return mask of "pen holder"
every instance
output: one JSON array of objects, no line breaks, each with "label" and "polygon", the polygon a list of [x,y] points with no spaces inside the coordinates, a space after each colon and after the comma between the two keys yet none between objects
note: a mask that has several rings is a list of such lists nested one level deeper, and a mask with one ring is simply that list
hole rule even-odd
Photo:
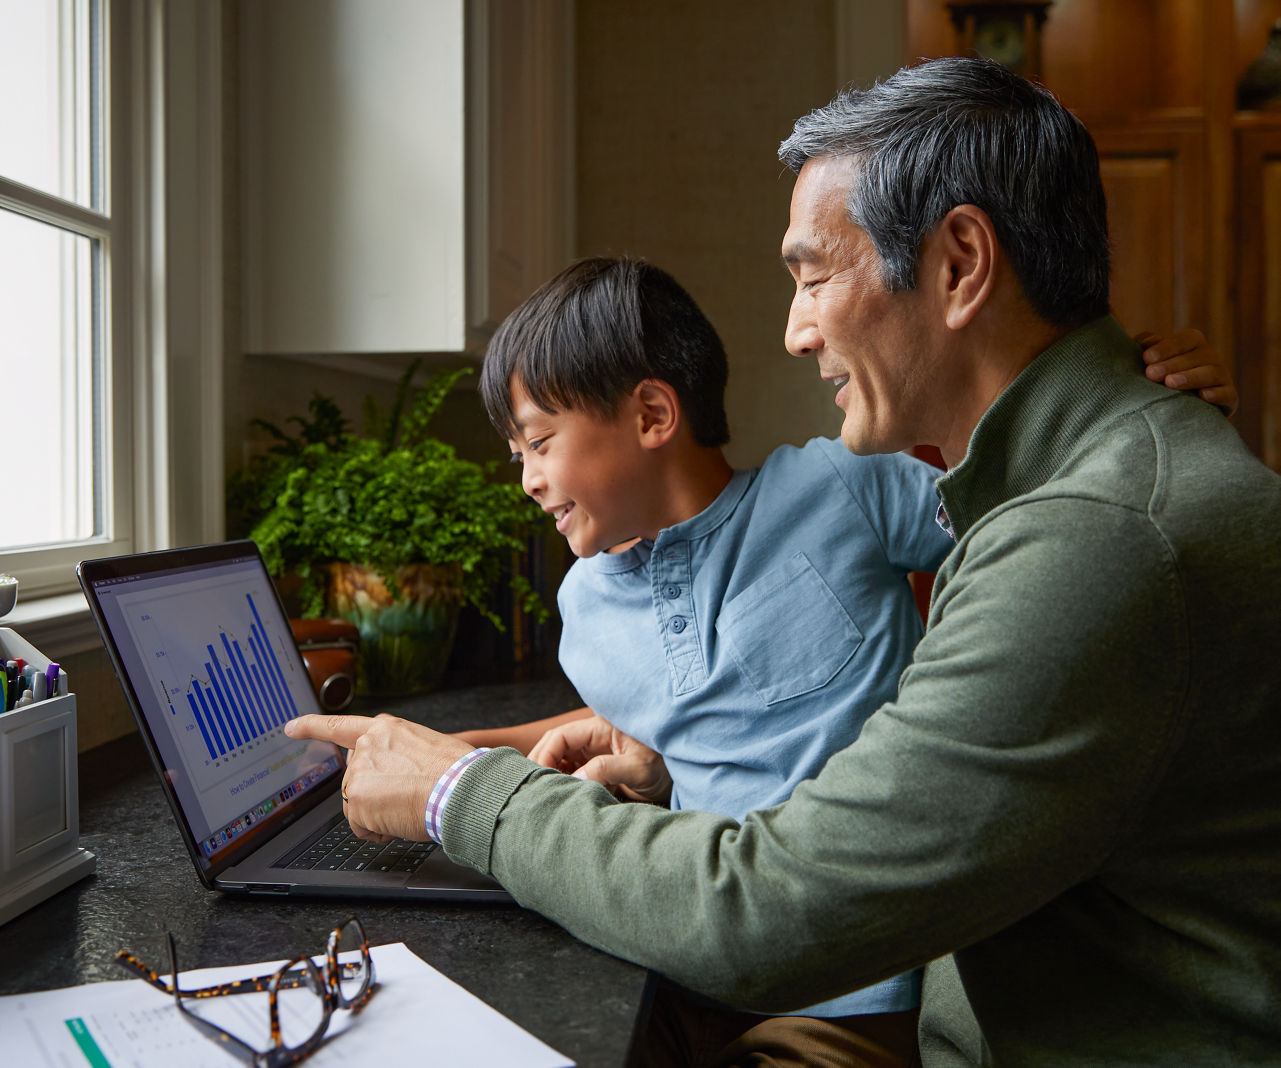
[{"label": "pen holder", "polygon": [[[75,694],[67,693],[0,713],[0,925],[95,870],[96,856],[79,846],[76,722]],[[0,659],[21,659],[41,670],[48,668],[49,660],[9,628],[0,628]]]}]

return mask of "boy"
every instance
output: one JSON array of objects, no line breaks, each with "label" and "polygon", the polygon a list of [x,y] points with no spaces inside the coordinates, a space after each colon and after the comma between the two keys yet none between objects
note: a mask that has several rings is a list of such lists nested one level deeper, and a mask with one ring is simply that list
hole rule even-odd
[{"label": "boy", "polygon": [[[729,436],[722,402],[728,369],[720,338],[687,293],[666,273],[641,261],[596,259],[575,264],[543,286],[501,325],[486,354],[479,387],[491,421],[511,442],[527,493],[552,515],[578,558],[557,594],[563,622],[560,664],[589,708],[570,713],[529,752],[538,762],[604,779],[626,795],[734,816],[778,803],[858,734],[867,716],[892,698],[923,627],[905,574],[936,570],[953,543],[934,522],[936,470],[905,455],[853,456],[838,440],[777,449],[756,471],[733,471],[721,451]],[[777,1039],[806,1058],[863,1056],[871,1063],[911,1063],[920,977],[913,972],[778,1019],[709,1007],[699,1014],[697,1042],[742,1053]],[[531,745],[529,729],[465,734],[477,744]]]}]

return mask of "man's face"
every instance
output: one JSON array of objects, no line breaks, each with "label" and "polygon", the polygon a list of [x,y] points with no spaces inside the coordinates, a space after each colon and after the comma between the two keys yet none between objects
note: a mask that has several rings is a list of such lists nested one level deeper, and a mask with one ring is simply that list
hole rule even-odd
[{"label": "man's face", "polygon": [[609,420],[584,411],[546,412],[533,403],[517,378],[511,382],[512,407],[516,425],[510,447],[523,465],[522,484],[526,493],[555,518],[557,530],[565,536],[574,555],[584,558],[648,533],[644,522],[645,450],[641,447],[625,402],[617,417]]},{"label": "man's face", "polygon": [[855,161],[825,158],[808,161],[798,175],[791,202],[790,224],[783,241],[782,256],[796,284],[784,343],[793,356],[815,356],[821,377],[836,388],[835,402],[845,413],[841,436],[846,447],[857,454],[891,452],[930,442],[922,424],[933,359],[927,338],[922,296],[917,291],[889,294],[881,280],[879,259],[866,232],[849,221],[844,208]]}]

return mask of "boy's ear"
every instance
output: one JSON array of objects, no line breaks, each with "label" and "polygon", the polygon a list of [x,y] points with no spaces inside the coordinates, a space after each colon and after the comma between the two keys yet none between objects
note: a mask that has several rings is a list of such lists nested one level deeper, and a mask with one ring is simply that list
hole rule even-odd
[{"label": "boy's ear", "polygon": [[674,388],[667,382],[657,379],[645,379],[636,386],[632,394],[636,407],[637,430],[642,447],[653,449],[663,446],[674,437],[682,418],[680,404]]}]

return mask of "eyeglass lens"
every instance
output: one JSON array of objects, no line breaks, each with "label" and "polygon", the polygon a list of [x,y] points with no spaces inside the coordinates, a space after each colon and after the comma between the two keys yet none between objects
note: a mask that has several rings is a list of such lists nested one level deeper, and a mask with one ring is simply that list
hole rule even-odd
[{"label": "eyeglass lens", "polygon": [[337,931],[338,935],[333,951],[336,956],[336,967],[332,968],[337,980],[337,990],[339,1005],[348,1008],[364,996],[372,980],[372,968],[369,959],[365,935],[358,922],[353,918],[346,921]]}]

